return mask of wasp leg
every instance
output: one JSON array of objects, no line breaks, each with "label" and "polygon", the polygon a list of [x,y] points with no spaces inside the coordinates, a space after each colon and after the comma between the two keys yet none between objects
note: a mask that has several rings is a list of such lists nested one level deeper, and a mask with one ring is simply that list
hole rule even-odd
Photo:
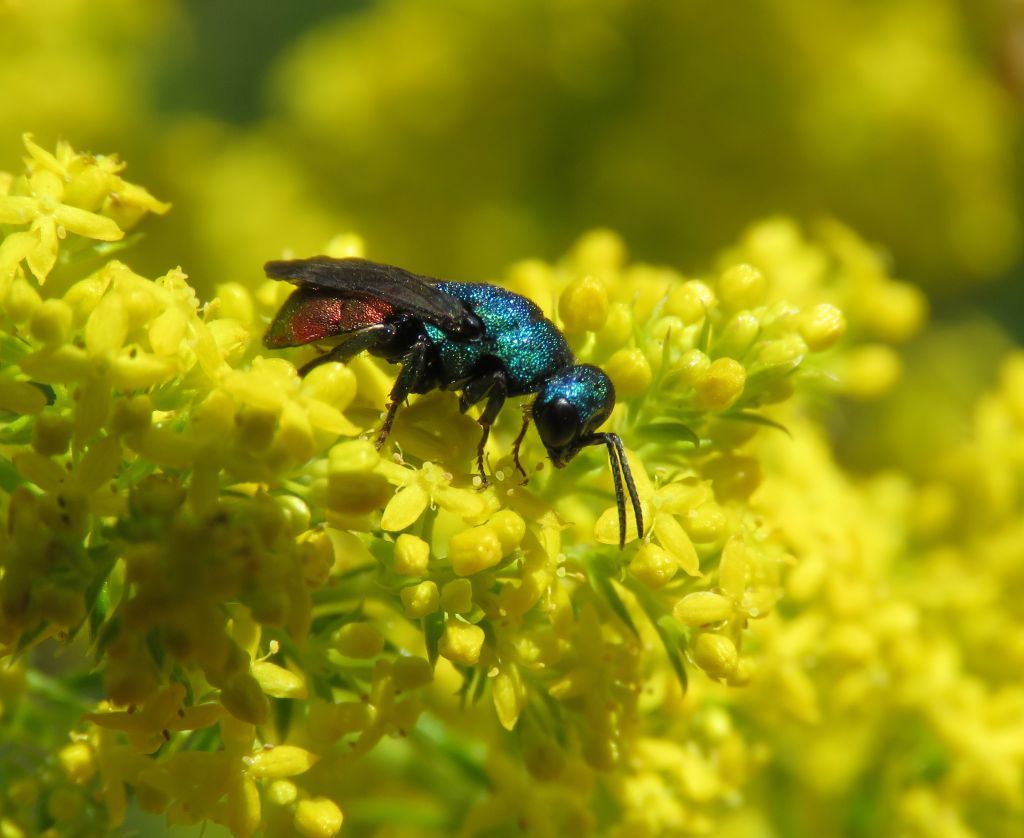
[{"label": "wasp leg", "polygon": [[489,486],[489,481],[484,470],[484,449],[489,436],[491,426],[496,419],[507,397],[508,385],[505,372],[499,370],[473,379],[465,388],[460,399],[460,409],[464,412],[470,406],[487,397],[487,402],[477,422],[482,426],[482,433],[477,452],[477,463],[482,487]]},{"label": "wasp leg", "polygon": [[527,473],[520,461],[520,448],[528,429],[530,422],[530,406],[524,406],[523,413],[523,421],[521,429],[514,441],[513,446],[513,458],[515,467],[523,475],[523,486],[527,483],[529,478]]},{"label": "wasp leg", "polygon": [[401,368],[392,389],[386,415],[376,443],[377,450],[381,449],[389,434],[399,406],[405,402],[419,382],[427,368],[428,354],[434,345],[425,337],[419,337],[411,346],[401,361]]},{"label": "wasp leg", "polygon": [[363,351],[389,340],[394,336],[395,328],[389,324],[376,324],[348,334],[328,352],[309,361],[297,370],[300,376],[304,376],[316,367],[329,362],[343,362],[348,360]]}]

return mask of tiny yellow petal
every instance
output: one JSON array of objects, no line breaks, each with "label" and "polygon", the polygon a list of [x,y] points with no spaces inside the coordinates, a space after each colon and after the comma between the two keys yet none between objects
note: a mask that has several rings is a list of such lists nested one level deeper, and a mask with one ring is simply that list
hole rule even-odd
[{"label": "tiny yellow petal", "polygon": [[71,232],[89,238],[104,241],[116,241],[123,238],[124,233],[113,220],[104,216],[66,205],[60,205],[53,210],[53,217],[57,224],[61,225]]},{"label": "tiny yellow petal", "polygon": [[517,668],[513,665],[503,664],[500,668],[498,673],[491,681],[492,698],[499,721],[506,730],[513,730],[526,703],[526,692]]},{"label": "tiny yellow petal", "polygon": [[723,595],[708,591],[702,591],[689,594],[675,604],[673,611],[674,617],[683,624],[691,626],[700,626],[718,622],[727,619],[734,614],[734,608],[732,600]]},{"label": "tiny yellow petal", "polygon": [[277,745],[257,752],[245,760],[248,775],[254,778],[267,779],[275,779],[299,775],[307,771],[318,761],[318,757],[311,752],[301,747],[286,745]]},{"label": "tiny yellow petal", "polygon": [[692,576],[701,576],[698,554],[690,537],[674,517],[667,514],[659,514],[655,522],[655,537],[659,544],[675,557],[683,571]]},{"label": "tiny yellow petal", "polygon": [[258,661],[252,665],[251,672],[265,694],[277,698],[291,698],[300,699],[308,697],[308,690],[304,678],[298,674],[275,664],[265,661]]},{"label": "tiny yellow petal", "polygon": [[428,505],[430,498],[426,490],[419,483],[413,483],[397,492],[387,504],[383,512],[381,520],[381,528],[388,531],[396,531],[404,529],[414,523],[420,516]]}]

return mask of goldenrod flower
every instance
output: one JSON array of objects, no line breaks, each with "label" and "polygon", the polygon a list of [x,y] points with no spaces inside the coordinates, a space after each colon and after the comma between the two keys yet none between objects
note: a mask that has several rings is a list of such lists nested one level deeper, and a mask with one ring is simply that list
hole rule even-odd
[{"label": "goldenrod flower", "polygon": [[[392,370],[364,357],[296,373],[310,350],[258,355],[259,335],[279,292],[222,282],[217,298],[203,303],[180,269],[150,279],[97,251],[44,231],[72,218],[65,231],[87,238],[167,208],[119,179],[120,163],[77,154],[63,143],[53,155],[28,140],[28,172],[0,179],[0,515],[0,719],[17,743],[39,730],[38,765],[0,757],[2,830],[13,835],[81,827],[103,835],[123,823],[130,804],[182,825],[212,820],[239,834],[334,836],[346,824],[379,827],[365,803],[371,792],[424,806],[440,831],[470,834],[509,823],[536,834],[592,831],[626,835],[703,831],[763,821],[777,776],[809,799],[808,817],[832,826],[834,801],[859,799],[869,775],[876,812],[910,834],[950,822],[981,830],[991,817],[1019,825],[1023,694],[1011,676],[1024,657],[1018,606],[1024,360],[1011,355],[997,387],[977,403],[971,440],[937,455],[931,472],[853,476],[838,462],[819,416],[831,393],[874,399],[896,384],[902,366],[893,345],[922,326],[926,306],[846,228],[828,224],[817,239],[778,219],[753,228],[720,270],[697,278],[628,262],[624,243],[610,231],[588,233],[560,263],[521,262],[505,283],[534,297],[566,330],[581,360],[606,366],[620,392],[607,426],[623,436],[647,526],[642,540],[630,518],[622,552],[612,477],[603,458],[584,451],[565,469],[552,469],[532,434],[522,444],[530,481],[515,477],[509,450],[520,425],[513,409],[499,419],[488,447],[491,486],[474,481],[475,429],[448,392],[424,395],[396,422],[394,443],[378,452],[372,442]],[[91,657],[81,683],[41,667],[32,652],[45,641]],[[54,264],[68,267],[68,281],[41,283]],[[329,247],[350,253],[359,243],[347,236]],[[882,756],[878,742],[906,743]],[[423,780],[438,765],[444,784]]]}]

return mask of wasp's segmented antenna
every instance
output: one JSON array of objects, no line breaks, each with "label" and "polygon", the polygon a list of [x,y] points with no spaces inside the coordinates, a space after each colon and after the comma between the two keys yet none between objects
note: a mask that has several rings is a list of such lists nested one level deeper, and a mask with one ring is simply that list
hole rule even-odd
[{"label": "wasp's segmented antenna", "polygon": [[644,534],[643,515],[638,494],[621,439],[614,433],[600,434],[600,440],[607,444],[612,472],[617,505],[620,534],[620,549],[624,549],[626,528],[625,495],[623,491],[623,477],[637,524],[638,537],[642,538]]}]

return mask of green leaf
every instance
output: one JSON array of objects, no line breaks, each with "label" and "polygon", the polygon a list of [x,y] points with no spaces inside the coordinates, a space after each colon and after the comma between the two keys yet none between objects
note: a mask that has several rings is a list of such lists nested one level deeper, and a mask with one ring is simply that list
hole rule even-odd
[{"label": "green leaf", "polygon": [[31,441],[33,429],[33,416],[24,415],[5,421],[0,421],[0,444],[13,445],[27,444]]},{"label": "green leaf", "polygon": [[720,414],[720,418],[760,425],[778,430],[784,433],[792,439],[792,435],[784,425],[776,421],[765,416],[747,411],[735,411],[737,412],[724,413]]},{"label": "green leaf", "polygon": [[711,343],[712,332],[711,319],[706,308],[705,315],[700,334],[697,341],[696,348],[708,355]]},{"label": "green leaf", "polygon": [[69,641],[75,638],[85,624],[89,624],[90,638],[96,639],[100,630],[111,610],[113,598],[108,584],[110,575],[116,563],[116,555],[112,546],[110,544],[89,548],[87,552],[94,565],[95,571],[84,593],[84,602],[87,616],[69,632]]},{"label": "green leaf", "polygon": [[648,424],[638,428],[639,434],[645,438],[662,443],[683,442],[689,442],[695,448],[700,448],[700,437],[695,431],[684,423],[672,421],[660,421]]},{"label": "green leaf", "polygon": [[46,620],[41,620],[36,626],[22,633],[18,639],[13,657],[16,661],[21,654],[31,648],[32,646],[49,627],[50,623]]},{"label": "green leaf", "polygon": [[271,704],[272,712],[274,719],[277,734],[284,740],[289,732],[294,714],[295,702],[287,699],[272,699]]},{"label": "green leaf", "polygon": [[15,336],[8,333],[0,333],[0,368],[17,365],[20,359],[32,352],[32,347],[25,341]]},{"label": "green leaf", "polygon": [[26,483],[26,482],[7,458],[0,456],[0,489],[9,494],[14,492],[17,487]]},{"label": "green leaf", "polygon": [[597,563],[592,563],[590,567],[590,576],[598,593],[602,595],[618,618],[627,626],[634,636],[639,637],[639,633],[626,607],[618,593],[615,589],[609,576]]},{"label": "green leaf", "polygon": [[432,666],[436,664],[439,654],[438,648],[440,639],[444,630],[444,617],[442,612],[439,611],[424,618],[423,623],[423,628],[428,660]]},{"label": "green leaf", "polygon": [[683,652],[687,644],[686,636],[672,616],[665,615],[654,621],[654,625],[665,649],[666,653],[684,692],[688,689],[688,679]]}]

